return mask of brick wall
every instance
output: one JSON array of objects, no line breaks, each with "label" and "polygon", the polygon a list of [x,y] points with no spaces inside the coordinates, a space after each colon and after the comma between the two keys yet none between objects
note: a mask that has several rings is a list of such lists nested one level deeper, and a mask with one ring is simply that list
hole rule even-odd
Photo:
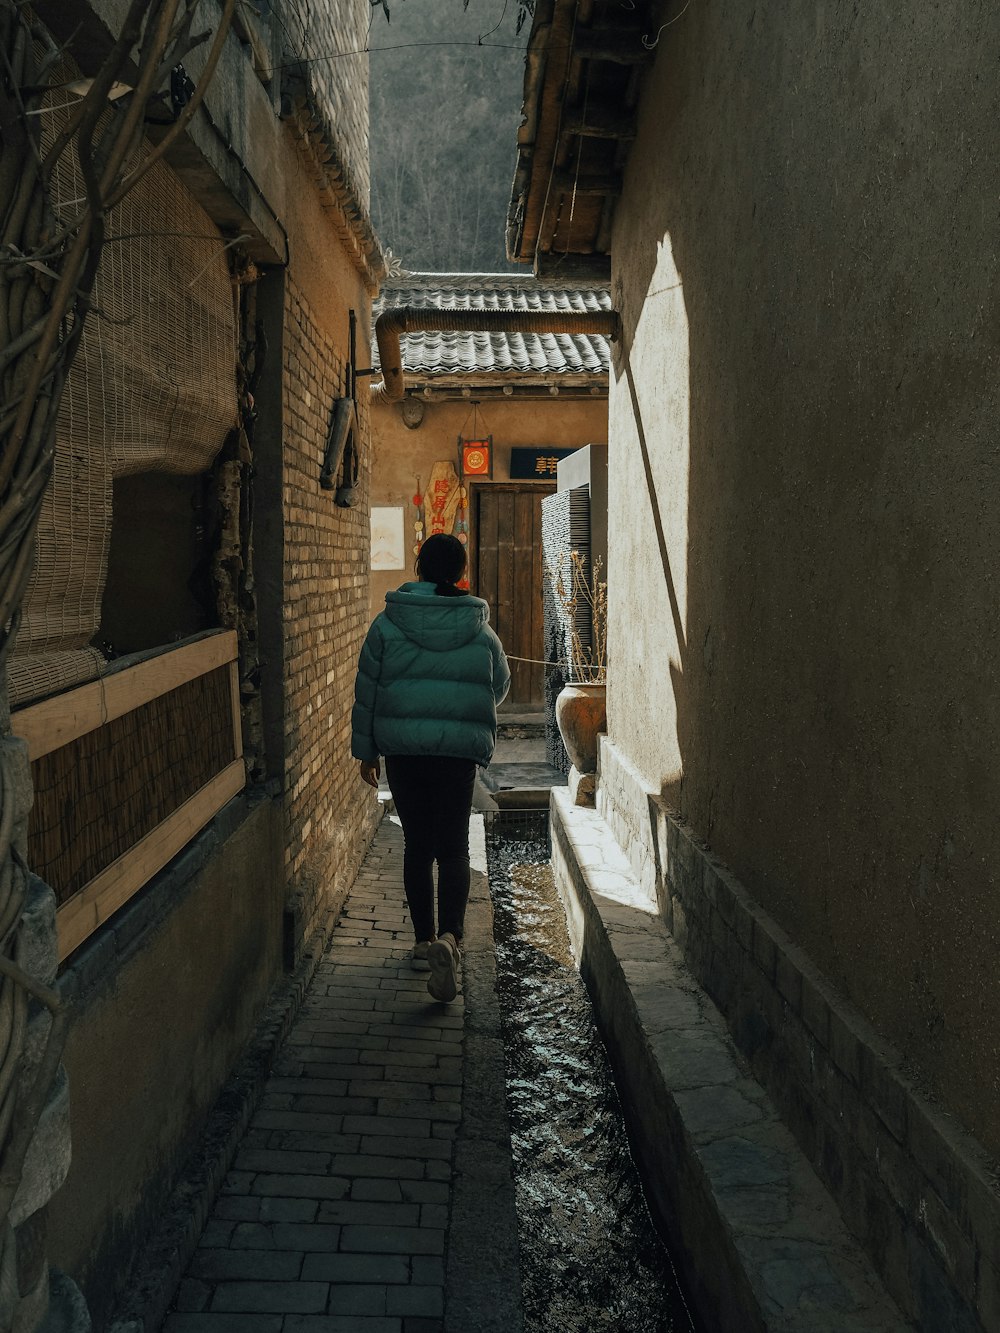
[{"label": "brick wall", "polygon": [[[355,875],[378,818],[377,802],[361,781],[350,753],[350,714],[357,657],[368,623],[370,435],[367,402],[360,396],[362,444],[361,503],[350,509],[338,508],[318,482],[332,401],[346,391],[346,336],[341,346],[289,276],[286,289],[285,320],[283,494],[285,546],[284,620],[286,865],[290,902],[285,951],[295,957],[318,929],[327,929]],[[347,311],[337,311],[346,329]]]}]

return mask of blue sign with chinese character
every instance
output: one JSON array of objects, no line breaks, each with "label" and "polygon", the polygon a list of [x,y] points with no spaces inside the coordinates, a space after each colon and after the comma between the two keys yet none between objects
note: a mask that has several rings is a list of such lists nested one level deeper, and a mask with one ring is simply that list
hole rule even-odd
[{"label": "blue sign with chinese character", "polygon": [[513,447],[511,451],[510,466],[510,479],[556,481],[558,461],[576,452],[578,448],[550,448],[540,447]]}]

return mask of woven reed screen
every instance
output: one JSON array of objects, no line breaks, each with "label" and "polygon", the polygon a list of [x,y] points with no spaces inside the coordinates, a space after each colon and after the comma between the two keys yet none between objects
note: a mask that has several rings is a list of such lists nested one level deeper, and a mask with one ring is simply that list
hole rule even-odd
[{"label": "woven reed screen", "polygon": [[[166,165],[156,165],[108,219],[108,236],[95,291],[97,314],[90,317],[66,388],[59,420],[55,469],[41,515],[36,563],[9,672],[12,703],[21,704],[99,675],[104,657],[90,645],[100,621],[112,518],[112,478],[145,470],[195,474],[209,468],[236,416],[236,328],[231,285],[221,235],[206,213]],[[79,207],[83,190],[73,152],[63,154],[62,174],[56,183],[56,211],[66,216]],[[55,134],[69,112],[57,109],[45,117],[47,134]]]},{"label": "woven reed screen", "polygon": [[31,868],[54,888],[60,905],[149,833],[233,760],[233,722],[228,665],[200,676],[32,762],[35,800],[29,823],[28,850]]}]

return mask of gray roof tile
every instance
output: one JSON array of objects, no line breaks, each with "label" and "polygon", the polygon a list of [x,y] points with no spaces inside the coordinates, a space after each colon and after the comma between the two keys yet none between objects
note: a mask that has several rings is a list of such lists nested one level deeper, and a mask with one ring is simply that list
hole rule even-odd
[{"label": "gray roof tile", "polygon": [[[603,336],[466,333],[454,332],[413,332],[402,338],[404,372],[423,378],[439,376],[497,374],[538,376],[583,375],[605,380],[609,369],[609,347]],[[552,311],[606,311],[612,307],[607,286],[541,284],[529,274],[452,274],[418,273],[386,279],[373,314],[395,307],[466,310],[497,309]],[[379,367],[378,352],[373,340],[373,365]]]}]

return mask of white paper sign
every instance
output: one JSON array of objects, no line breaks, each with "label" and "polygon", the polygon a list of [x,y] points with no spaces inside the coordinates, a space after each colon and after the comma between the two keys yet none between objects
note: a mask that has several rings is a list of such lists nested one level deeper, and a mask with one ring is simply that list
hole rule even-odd
[{"label": "white paper sign", "polygon": [[371,514],[371,568],[375,571],[401,570],[405,568],[405,556],[404,509],[400,507],[373,507]]}]

